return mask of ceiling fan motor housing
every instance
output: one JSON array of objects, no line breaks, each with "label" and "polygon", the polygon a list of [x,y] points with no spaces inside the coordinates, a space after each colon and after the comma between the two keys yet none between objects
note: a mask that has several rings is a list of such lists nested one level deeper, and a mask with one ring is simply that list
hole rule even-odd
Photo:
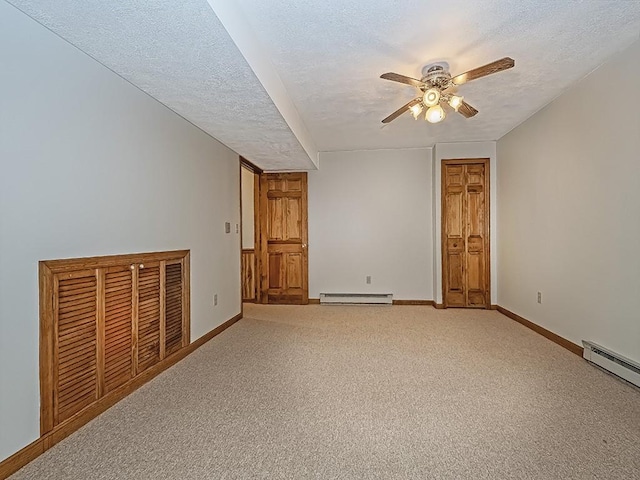
[{"label": "ceiling fan motor housing", "polygon": [[420,80],[426,85],[422,89],[424,92],[430,88],[436,88],[440,90],[446,89],[451,84],[451,76],[450,74],[443,64],[427,65],[423,70],[423,76]]}]

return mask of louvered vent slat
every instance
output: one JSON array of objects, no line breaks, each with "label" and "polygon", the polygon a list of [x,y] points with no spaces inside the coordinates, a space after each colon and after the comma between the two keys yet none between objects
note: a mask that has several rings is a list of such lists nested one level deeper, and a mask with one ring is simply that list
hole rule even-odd
[{"label": "louvered vent slat", "polygon": [[159,361],[160,357],[160,270],[159,266],[147,266],[138,270],[138,372],[142,372]]},{"label": "louvered vent slat", "polygon": [[182,345],[183,296],[182,267],[182,263],[166,264],[165,293],[165,349],[167,353],[174,351]]},{"label": "louvered vent slat", "polygon": [[133,301],[133,286],[132,271],[126,267],[108,269],[105,273],[105,302],[104,339],[105,351],[104,386],[106,393],[122,385],[132,378],[133,351],[132,346],[133,342],[132,327]]},{"label": "louvered vent slat", "polygon": [[94,271],[87,271],[85,275],[67,279],[61,276],[58,281],[57,297],[58,301],[57,334],[57,399],[58,421],[63,421],[94,401],[97,397],[96,345],[97,283]]}]

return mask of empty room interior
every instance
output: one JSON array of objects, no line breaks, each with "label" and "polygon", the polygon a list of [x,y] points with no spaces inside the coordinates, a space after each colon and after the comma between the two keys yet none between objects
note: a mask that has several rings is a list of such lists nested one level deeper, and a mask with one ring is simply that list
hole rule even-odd
[{"label": "empty room interior", "polygon": [[0,0],[0,479],[405,478],[464,479],[640,479],[640,2],[636,0],[338,1],[187,0],[183,2],[67,0]]}]

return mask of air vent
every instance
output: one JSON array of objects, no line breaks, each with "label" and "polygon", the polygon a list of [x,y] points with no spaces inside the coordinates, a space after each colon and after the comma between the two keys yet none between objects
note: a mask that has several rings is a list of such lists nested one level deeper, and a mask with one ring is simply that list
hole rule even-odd
[{"label": "air vent", "polygon": [[588,341],[583,341],[584,350],[583,357],[590,362],[603,368],[621,378],[635,385],[640,387],[640,364],[635,362],[605,348]]},{"label": "air vent", "polygon": [[343,293],[320,293],[320,304],[356,305],[358,304],[369,305],[391,305],[393,301],[393,294],[389,293],[385,294]]}]

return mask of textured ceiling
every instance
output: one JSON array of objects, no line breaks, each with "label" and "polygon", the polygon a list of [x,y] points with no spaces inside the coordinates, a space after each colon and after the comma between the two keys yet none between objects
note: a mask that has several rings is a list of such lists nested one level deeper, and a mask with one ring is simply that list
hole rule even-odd
[{"label": "textured ceiling", "polygon": [[[315,151],[422,147],[444,142],[497,140],[617,52],[637,40],[640,32],[640,0],[447,0],[363,0],[346,2],[342,0],[190,0],[183,2],[149,0],[102,2],[95,0],[9,0],[14,5],[236,151],[266,169],[311,169]],[[419,78],[422,66],[435,61],[448,61],[453,75],[508,55],[516,60],[516,68],[466,84],[458,90],[481,113],[469,120],[451,112],[441,125],[414,120],[408,113],[384,127],[379,121],[415,96],[415,88],[379,79],[381,73],[390,71]]]},{"label": "textured ceiling", "polygon": [[[603,62],[613,53],[631,44],[640,33],[640,0],[469,0],[465,1],[413,0],[392,1],[296,0],[269,1],[259,0],[236,0],[240,4],[251,27],[270,51],[275,66],[320,151],[431,146],[436,142],[497,140]],[[463,85],[458,91],[481,112],[471,120],[452,113],[440,124],[415,121],[408,113],[384,127],[379,121],[416,96],[415,88],[379,79],[382,73],[390,71],[418,78],[424,65],[436,61],[448,61],[453,75],[506,56],[516,59],[516,68]]]},{"label": "textured ceiling", "polygon": [[314,169],[315,166],[292,132],[267,93],[206,0],[169,1],[150,0],[105,2],[98,0],[10,0],[12,4],[214,137],[240,154],[268,170],[291,169]]}]

